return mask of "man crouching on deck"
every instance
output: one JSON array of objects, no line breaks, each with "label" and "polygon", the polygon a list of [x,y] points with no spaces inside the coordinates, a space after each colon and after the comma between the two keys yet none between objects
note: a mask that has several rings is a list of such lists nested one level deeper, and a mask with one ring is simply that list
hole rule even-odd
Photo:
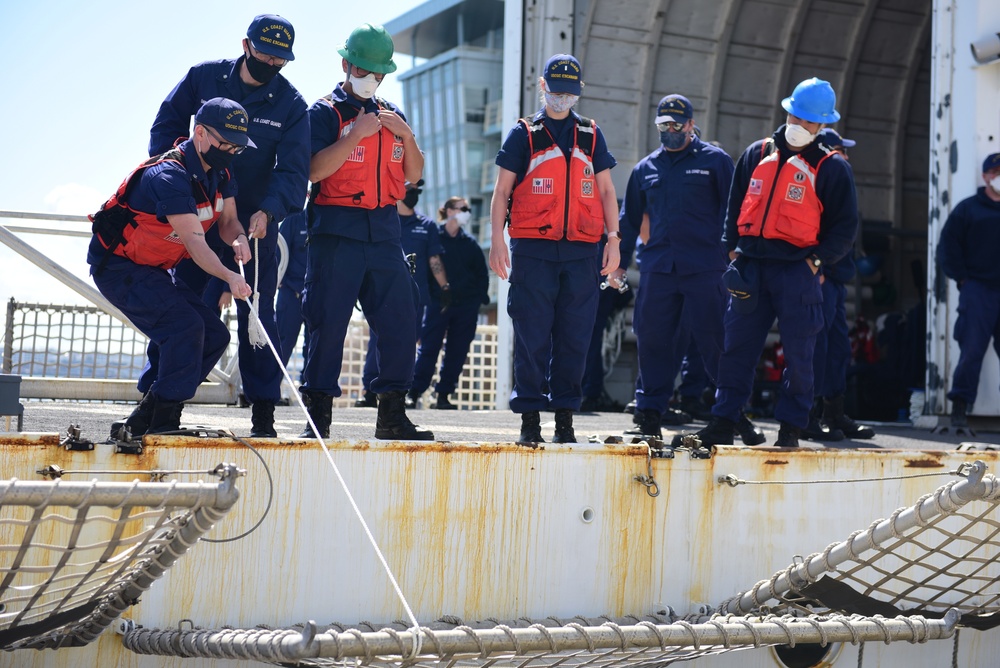
[{"label": "man crouching on deck", "polygon": [[194,135],[163,154],[145,161],[125,179],[113,196],[91,217],[94,233],[86,256],[94,281],[101,293],[161,350],[158,376],[129,417],[111,427],[113,439],[178,430],[184,401],[193,397],[198,387],[223,354],[231,339],[228,329],[194,292],[167,272],[189,256],[206,272],[227,282],[234,297],[246,299],[252,291],[241,275],[226,268],[205,241],[205,232],[218,220],[221,239],[233,247],[237,261],[247,262],[251,257],[247,238],[237,218],[234,197],[238,188],[228,169],[233,156],[255,146],[247,137],[248,113],[234,101],[220,97],[207,100],[196,113]]}]

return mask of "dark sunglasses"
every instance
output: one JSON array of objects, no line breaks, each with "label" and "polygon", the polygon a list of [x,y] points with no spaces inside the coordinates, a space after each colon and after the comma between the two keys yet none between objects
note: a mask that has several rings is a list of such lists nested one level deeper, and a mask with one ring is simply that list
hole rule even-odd
[{"label": "dark sunglasses", "polygon": [[247,146],[243,146],[225,141],[214,129],[206,125],[204,126],[206,130],[219,144],[219,147],[222,151],[231,153],[234,155],[238,155],[242,153],[246,150]]},{"label": "dark sunglasses", "polygon": [[452,210],[458,210],[464,212],[469,212],[471,211],[470,207],[466,206],[459,207],[453,206],[449,206],[448,208]]},{"label": "dark sunglasses", "polygon": [[660,132],[665,132],[669,131],[674,132],[680,132],[683,130],[685,123],[672,122],[658,123],[657,127]]}]

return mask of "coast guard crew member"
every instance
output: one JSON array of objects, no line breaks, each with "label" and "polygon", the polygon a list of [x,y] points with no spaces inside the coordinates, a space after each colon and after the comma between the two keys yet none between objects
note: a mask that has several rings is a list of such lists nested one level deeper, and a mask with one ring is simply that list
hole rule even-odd
[{"label": "coast guard crew member", "polygon": [[[416,336],[419,341],[425,310],[430,301],[429,274],[433,276],[438,285],[447,286],[448,280],[441,257],[443,250],[441,246],[437,226],[432,219],[415,212],[421,190],[422,180],[416,184],[406,183],[406,196],[396,204],[401,228],[401,245],[410,267],[417,292],[415,327]],[[355,407],[377,407],[376,393],[371,392],[371,381],[378,375],[377,334],[371,331],[362,378],[364,391],[362,397],[355,403]],[[407,408],[416,407],[409,392],[404,402]]]},{"label": "coast guard crew member", "polygon": [[844,157],[815,139],[824,126],[839,121],[835,93],[828,82],[814,78],[798,83],[791,96],[781,101],[788,120],[769,138],[752,143],[738,160],[729,199],[724,240],[733,261],[723,277],[732,295],[725,319],[725,347],[719,363],[718,386],[710,424],[694,434],[701,445],[732,444],[734,426],[751,394],[755,370],[771,326],[777,316],[786,362],[774,415],[780,423],[777,447],[797,447],[801,429],[807,426],[813,399],[813,358],[816,336],[824,324],[819,269],[842,258],[852,248],[858,227],[857,202],[852,171]]},{"label": "coast guard crew member", "polygon": [[[876,432],[870,427],[860,425],[844,413],[844,397],[847,387],[847,374],[852,354],[846,311],[846,283],[854,278],[856,270],[853,248],[838,261],[822,266],[820,272],[823,297],[823,326],[818,335],[814,357],[814,393],[816,398],[808,426],[802,433],[803,437],[819,441],[839,441],[845,438],[860,439],[873,439]],[[855,141],[843,138],[833,129],[827,128],[818,133],[818,141],[849,159],[845,149],[856,145]]]},{"label": "coast guard crew member", "polygon": [[[229,331],[209,306],[184,283],[173,281],[168,271],[188,256],[209,274],[227,282],[232,295],[245,300],[252,290],[239,274],[225,267],[205,239],[205,233],[217,220],[220,239],[233,247],[235,256],[245,261],[251,259],[247,237],[236,216],[236,184],[228,168],[235,155],[255,146],[248,136],[248,114],[239,104],[224,98],[212,98],[196,112],[193,136],[160,156],[147,160],[123,182],[116,193],[91,217],[94,233],[86,256],[94,281],[101,293],[159,348],[159,370],[136,408],[121,425],[134,436],[178,430],[184,401],[191,398],[230,342]],[[122,431],[113,429],[111,437],[124,438]]]},{"label": "coast guard crew member", "polygon": [[[433,440],[433,433],[416,427],[406,416],[404,400],[412,379],[416,338],[414,286],[400,243],[400,222],[395,203],[405,196],[405,182],[419,182],[424,161],[412,131],[398,107],[374,96],[385,75],[395,71],[393,40],[383,27],[365,23],[352,32],[340,53],[346,80],[308,109],[312,134],[310,239],[303,309],[310,336],[310,348],[304,371],[303,396],[311,418],[323,437],[328,436],[332,415],[332,399],[342,394],[339,383],[345,338],[355,303],[359,301],[372,330],[377,334],[378,373],[370,385],[379,398],[375,437],[381,439]],[[312,427],[307,426],[301,437],[315,438]]]},{"label": "coast guard crew member", "polygon": [[983,161],[982,175],[985,186],[978,188],[976,194],[959,202],[951,212],[942,231],[937,250],[937,261],[947,277],[957,282],[959,290],[958,318],[954,330],[954,338],[959,343],[960,354],[947,397],[952,402],[951,425],[956,428],[968,427],[967,410],[976,401],[983,358],[992,337],[995,348],[1000,349],[1000,266],[995,259],[1000,245],[1000,153],[993,153]]},{"label": "coast guard crew member", "polygon": [[[659,130],[661,146],[643,159],[632,169],[623,200],[620,219],[622,238],[622,269],[627,268],[641,228],[648,224],[648,236],[637,252],[642,282],[636,299],[633,326],[637,339],[639,371],[643,384],[635,391],[640,434],[661,438],[661,417],[667,410],[689,336],[697,346],[709,377],[714,384],[724,339],[723,320],[728,294],[720,281],[728,261],[721,240],[734,162],[725,151],[701,140],[694,132],[693,104],[683,95],[670,94],[660,100],[654,122]],[[762,442],[762,434],[743,424],[754,445]]]},{"label": "coast guard crew member", "polygon": [[[239,101],[250,115],[249,135],[258,147],[235,158],[232,169],[241,187],[235,201],[239,220],[251,238],[259,239],[257,261],[246,265],[247,280],[253,286],[255,265],[259,273],[255,303],[266,333],[276,347],[280,345],[274,313],[277,272],[277,223],[303,206],[302,193],[307,190],[309,129],[304,98],[279,72],[293,57],[294,28],[286,19],[275,15],[261,15],[254,18],[243,41],[243,55],[237,59],[205,62],[192,67],[162,103],[151,130],[149,152],[154,156],[170,148],[179,137],[187,136],[191,116],[205,99],[222,96]],[[275,402],[280,399],[281,370],[269,347],[255,348],[248,341],[249,307],[245,300],[237,303],[240,370],[244,393],[252,404],[252,437],[275,437],[273,414]],[[221,248],[224,261],[233,269],[237,267],[228,249]],[[182,279],[199,291],[198,281],[182,270]],[[155,377],[157,352],[151,345],[150,366]]]},{"label": "coast guard crew member", "polygon": [[[495,160],[499,168],[491,205],[492,240],[489,263],[500,278],[510,280],[507,306],[514,332],[514,387],[510,400],[511,411],[521,414],[520,443],[541,443],[540,410],[555,410],[555,442],[576,442],[572,415],[581,405],[583,375],[600,291],[594,277],[599,273],[610,276],[612,288],[621,284],[616,193],[609,171],[616,163],[596,122],[571,111],[582,93],[582,74],[579,62],[570,54],[556,54],[548,60],[538,83],[544,107],[532,117],[521,119],[508,134]],[[606,230],[609,239],[602,259],[598,257],[598,244]],[[510,252],[504,238],[504,226],[509,214]]]},{"label": "coast guard crew member", "polygon": [[420,345],[415,364],[413,384],[407,398],[414,401],[428,389],[443,343],[444,354],[436,386],[437,400],[430,408],[452,410],[459,408],[447,399],[456,388],[472,342],[475,338],[480,304],[489,304],[489,276],[482,249],[477,240],[463,230],[471,218],[471,210],[466,198],[454,196],[448,199],[437,213],[443,225],[434,227],[440,238],[439,244],[444,248],[442,258],[448,277],[446,284],[434,286],[421,330]]},{"label": "coast guard crew member", "polygon": [[[281,345],[280,350],[283,365],[287,366],[302,329],[303,321],[301,304],[306,269],[308,229],[305,210],[301,210],[287,216],[279,226],[279,233],[285,240],[288,251],[288,260],[286,269],[278,286],[275,310],[276,322]],[[303,357],[307,354],[309,341],[307,330],[303,344]]]}]

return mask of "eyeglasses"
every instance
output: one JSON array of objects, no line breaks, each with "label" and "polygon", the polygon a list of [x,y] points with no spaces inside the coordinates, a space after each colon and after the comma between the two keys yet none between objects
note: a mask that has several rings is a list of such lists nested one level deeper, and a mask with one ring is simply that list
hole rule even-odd
[{"label": "eyeglasses", "polygon": [[470,207],[466,205],[467,206],[460,206],[462,207],[454,206],[449,206],[448,209],[453,210],[458,210],[464,212],[469,212],[471,211]]},{"label": "eyeglasses", "polygon": [[385,73],[375,72],[363,69],[357,66],[352,64],[351,66],[355,71],[358,77],[361,78],[367,77],[370,74],[374,74],[376,81],[380,82],[385,78]]},{"label": "eyeglasses", "polygon": [[665,132],[669,131],[674,132],[681,132],[686,124],[687,123],[671,122],[657,123],[656,126],[660,132]]},{"label": "eyeglasses", "polygon": [[288,60],[265,54],[257,50],[250,44],[250,49],[253,56],[258,61],[272,66],[283,67],[289,62]]},{"label": "eyeglasses", "polygon": [[203,125],[207,132],[218,142],[220,150],[230,153],[234,155],[238,155],[245,151],[247,147],[245,146],[224,141],[221,136],[216,133],[212,128],[206,125]]}]

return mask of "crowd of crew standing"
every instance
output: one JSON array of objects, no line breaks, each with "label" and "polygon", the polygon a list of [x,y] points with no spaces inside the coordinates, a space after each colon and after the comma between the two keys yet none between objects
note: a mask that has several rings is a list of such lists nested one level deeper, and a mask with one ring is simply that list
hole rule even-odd
[{"label": "crowd of crew standing", "polygon": [[[355,305],[359,303],[372,332],[359,405],[377,407],[376,439],[433,440],[433,433],[412,423],[406,414],[428,390],[444,344],[433,408],[448,409],[475,332],[480,306],[489,302],[487,265],[477,241],[465,231],[472,213],[465,197],[452,196],[439,207],[436,221],[416,213],[425,161],[402,109],[375,94],[385,76],[395,71],[393,42],[383,27],[365,24],[352,31],[339,51],[344,78],[310,106],[280,72],[293,59],[294,28],[280,15],[254,17],[237,58],[193,65],[164,100],[150,129],[149,159],[138,165],[96,215],[88,257],[96,286],[150,339],[136,410],[112,427],[112,438],[125,439],[179,429],[181,410],[229,345],[229,331],[218,319],[213,281],[236,297],[242,389],[252,408],[251,437],[275,437],[274,408],[280,399],[281,371],[305,324],[305,360],[300,389],[309,417],[301,438],[329,437],[333,399],[339,396],[344,344]],[[598,123],[573,110],[584,89],[582,66],[571,54],[551,56],[538,80],[539,110],[511,128],[496,158],[497,177],[490,209],[489,267],[510,284],[506,306],[514,332],[512,411],[521,417],[520,443],[542,443],[540,412],[555,412],[554,442],[576,442],[572,417],[581,407],[583,378],[599,303],[598,280],[621,289],[634,253],[641,279],[634,315],[639,371],[634,404],[635,434],[662,439],[661,424],[677,424],[669,404],[678,372],[686,358],[715,389],[714,402],[702,411],[708,425],[675,441],[694,445],[763,444],[765,435],[744,414],[767,333],[777,318],[786,362],[775,410],[779,447],[796,447],[800,437],[829,440],[875,436],[843,413],[849,351],[844,300],[858,227],[857,197],[845,148],[854,144],[827,127],[840,120],[831,84],[815,78],[802,81],[782,103],[787,122],[749,146],[735,162],[720,148],[699,138],[692,102],[678,93],[661,99],[654,119],[661,145],[632,168],[620,206],[609,171],[617,165]],[[277,278],[279,222],[291,255],[281,286]],[[252,340],[257,318],[278,354]]]}]

